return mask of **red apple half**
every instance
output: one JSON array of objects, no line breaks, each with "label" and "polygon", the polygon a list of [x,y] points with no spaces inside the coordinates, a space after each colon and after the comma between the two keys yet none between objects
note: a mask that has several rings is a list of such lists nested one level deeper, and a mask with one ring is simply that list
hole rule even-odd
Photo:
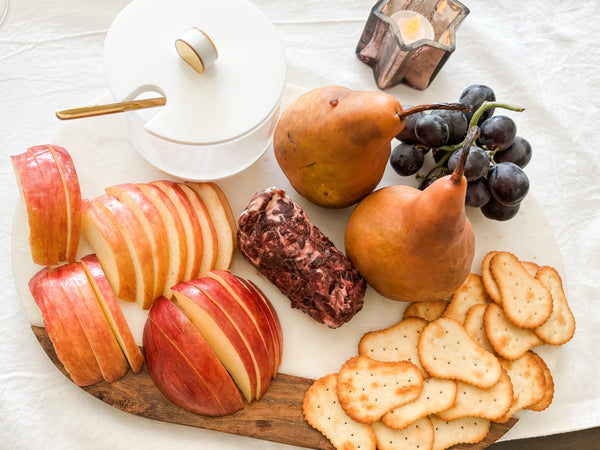
[{"label": "red apple half", "polygon": [[64,148],[48,145],[30,147],[26,152],[11,157],[19,188],[25,204],[29,231],[29,241],[33,262],[40,265],[56,265],[62,262],[74,262],[80,236],[80,211],[81,195],[77,176],[70,156]]},{"label": "red apple half", "polygon": [[36,303],[40,307],[45,328],[52,343],[58,357],[71,377],[74,383],[81,386],[91,385],[101,381],[103,377],[85,332],[74,310],[51,270],[46,267],[36,273],[29,282],[29,288]]},{"label": "red apple half", "polygon": [[215,354],[189,319],[167,298],[161,296],[155,302],[150,310],[143,334],[143,344],[149,372],[160,391],[172,402],[188,410],[202,415],[219,416],[230,414],[242,408],[244,404],[241,396],[235,384]]},{"label": "red apple half", "polygon": [[94,291],[97,299],[101,307],[113,333],[133,372],[137,373],[141,371],[144,360],[143,355],[136,343],[132,333],[116,297],[106,277],[96,256],[94,254],[86,256],[80,259],[90,284]]}]

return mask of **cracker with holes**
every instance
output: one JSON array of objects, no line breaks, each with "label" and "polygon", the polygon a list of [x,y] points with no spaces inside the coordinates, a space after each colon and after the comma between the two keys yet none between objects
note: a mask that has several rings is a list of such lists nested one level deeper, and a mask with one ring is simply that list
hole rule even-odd
[{"label": "cracker with holes", "polygon": [[431,377],[423,381],[423,387],[421,393],[417,399],[411,402],[394,409],[382,416],[381,422],[393,429],[401,430],[422,418],[449,408],[454,404],[457,393],[457,383],[452,380]]},{"label": "cracker with holes", "polygon": [[434,431],[434,439],[433,450],[443,450],[458,444],[471,444],[481,442],[489,432],[490,426],[490,421],[486,419],[474,417],[463,418],[451,421],[445,421],[434,415],[430,416]]},{"label": "cracker with holes", "polygon": [[544,343],[536,334],[533,330],[522,328],[515,325],[507,318],[502,308],[494,303],[487,306],[484,315],[484,326],[486,335],[491,345],[495,351],[500,357],[511,360],[518,359],[529,350],[534,347]]},{"label": "cracker with holes", "polygon": [[456,400],[453,406],[446,410],[442,411],[437,414],[440,419],[446,420],[450,421],[466,417],[480,417],[493,421],[503,417],[508,411],[512,404],[513,398],[513,388],[509,375],[504,369],[499,381],[492,388],[482,389],[478,388],[470,384],[462,382],[457,382],[457,393]]},{"label": "cracker with holes", "polygon": [[404,319],[397,324],[391,327],[382,330],[366,333],[361,339],[358,346],[358,355],[364,356],[381,361],[400,361],[405,360],[411,362],[417,366],[425,379],[429,376],[422,366],[418,357],[417,346],[419,336],[422,330],[428,323],[425,319],[413,317]]},{"label": "cracker with holes", "polygon": [[440,317],[448,306],[448,302],[445,300],[432,300],[430,301],[422,301],[410,303],[404,311],[403,318],[414,317],[419,317],[428,321],[432,321]]},{"label": "cracker with holes", "polygon": [[453,319],[464,325],[464,323],[468,310],[473,306],[477,304],[486,304],[491,301],[485,290],[481,276],[471,272],[459,288],[453,295],[448,306],[442,315],[442,317]]},{"label": "cracker with holes", "polygon": [[348,417],[340,405],[337,396],[337,380],[338,374],[334,373],[323,377],[315,381],[309,388],[305,394],[303,404],[304,417],[310,425],[321,432],[332,444],[337,449],[348,449],[375,450],[377,441],[375,433],[370,425],[356,422]]},{"label": "cracker with holes", "polygon": [[549,407],[552,402],[554,394],[554,383],[552,375],[550,370],[545,362],[541,356],[534,352],[531,352],[531,356],[536,359],[538,363],[542,369],[544,373],[545,385],[544,394],[541,399],[537,402],[527,407],[526,409],[537,411],[541,411]]},{"label": "cracker with holes", "polygon": [[502,373],[502,368],[496,356],[485,350],[478,345],[470,338],[461,324],[454,320],[445,318],[439,318],[426,326],[421,333],[418,344],[418,354],[422,365],[431,376],[460,380],[474,385],[481,388],[488,388],[497,383]]},{"label": "cracker with holes", "polygon": [[489,304],[477,304],[470,308],[466,316],[464,326],[467,333],[471,338],[474,341],[485,350],[491,353],[496,353],[490,342],[486,334],[484,323],[484,314]]},{"label": "cracker with holes", "polygon": [[533,277],[523,266],[516,256],[508,252],[499,252],[490,260],[490,270],[500,293],[502,307],[509,320],[519,327],[531,329],[541,326],[549,317],[552,311],[552,297],[549,290],[537,279]]},{"label": "cracker with holes", "polygon": [[355,356],[345,362],[338,373],[337,384],[337,396],[342,407],[348,416],[360,423],[372,423],[378,420],[387,412],[394,408],[414,400],[419,397],[423,384],[423,379],[419,370],[415,365],[407,361],[385,362],[379,361],[363,356]]},{"label": "cracker with holes", "polygon": [[552,345],[562,345],[569,341],[574,335],[576,326],[575,319],[569,307],[564,290],[561,277],[557,271],[553,268],[548,266],[543,266],[536,273],[536,277],[549,291],[551,295],[553,304],[552,313],[546,322],[542,325],[534,330],[536,335],[545,342]]},{"label": "cracker with holes", "polygon": [[490,267],[490,263],[492,259],[498,252],[496,251],[489,251],[484,257],[482,261],[481,268],[481,278],[486,292],[493,301],[501,306],[501,300],[500,293],[491,272]]},{"label": "cracker with holes", "polygon": [[376,422],[372,424],[373,429],[377,437],[377,448],[380,450],[395,450],[399,449],[408,450],[431,450],[433,446],[434,434],[433,426],[429,417],[424,417],[413,423],[404,429],[400,430],[391,429],[381,422]]},{"label": "cracker with holes", "polygon": [[542,400],[546,391],[546,382],[544,369],[532,351],[529,351],[520,358],[513,361],[505,360],[501,360],[502,365],[505,369],[510,377],[513,387],[513,402],[508,412],[501,418],[495,421],[503,424],[519,410],[528,408],[536,404]]}]

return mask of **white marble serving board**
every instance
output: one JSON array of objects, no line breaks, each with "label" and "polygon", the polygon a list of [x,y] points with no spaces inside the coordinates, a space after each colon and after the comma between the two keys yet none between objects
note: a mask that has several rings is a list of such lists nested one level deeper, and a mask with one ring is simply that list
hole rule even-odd
[{"label": "white marble serving board", "polygon": [[[267,295],[276,309],[282,326],[284,338],[284,355],[280,372],[294,375],[314,378],[337,371],[346,359],[355,355],[360,337],[366,332],[391,326],[399,321],[407,304],[383,298],[372,289],[368,288],[363,309],[348,323],[334,330],[317,323],[304,314],[291,308],[289,300],[245,261],[238,250],[230,270],[235,274],[254,281]],[[128,140],[126,119],[123,114],[74,120],[65,124],[51,143],[64,146],[71,154],[77,170],[83,198],[92,198],[103,193],[105,187],[122,182],[144,182],[168,177],[149,165],[134,149]],[[535,198],[530,193],[525,200],[518,215],[510,221],[498,222],[485,219],[478,210],[468,208],[468,216],[472,222],[476,238],[476,250],[472,270],[479,274],[482,257],[490,250],[506,250],[512,252],[521,259],[552,266],[564,276],[563,264],[553,231]],[[254,193],[269,186],[276,186],[285,190],[302,207],[313,222],[343,251],[345,225],[352,208],[332,210],[315,206],[295,192],[279,168],[271,145],[262,157],[253,165],[239,174],[217,181],[228,197],[236,218],[241,213]],[[28,281],[40,267],[32,263],[28,243],[28,233],[23,205],[19,203],[15,211],[12,234],[12,259],[15,282],[28,317],[33,325],[43,325],[40,313],[28,289]],[[120,302],[138,343],[141,343],[142,332],[147,314],[135,304]],[[380,185],[416,183],[413,179],[400,177],[388,166]],[[535,348],[552,368],[558,359],[560,348],[545,346]],[[305,90],[299,87],[287,86],[283,104],[284,108]],[[91,253],[89,245],[82,239],[79,256]],[[110,100],[108,96],[97,103]]]}]

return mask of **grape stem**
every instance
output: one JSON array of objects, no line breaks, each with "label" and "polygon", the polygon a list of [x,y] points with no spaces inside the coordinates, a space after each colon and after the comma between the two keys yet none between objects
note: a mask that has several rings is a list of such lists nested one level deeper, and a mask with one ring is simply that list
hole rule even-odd
[{"label": "grape stem", "polygon": [[[506,103],[493,101],[494,102],[484,101],[482,105],[477,110],[472,117],[469,124],[469,130],[474,126],[476,126],[484,112],[492,108],[501,108],[518,112],[523,112],[525,108],[515,105]],[[426,175],[424,178],[431,176],[436,171],[443,167],[447,161],[456,150],[464,147],[464,144],[467,138],[458,144],[448,146],[443,146],[438,148],[437,151],[447,152]],[[410,108],[405,111],[410,111],[414,108]]]},{"label": "grape stem", "polygon": [[463,176],[466,163],[470,149],[473,144],[480,134],[480,129],[477,125],[473,125],[475,126],[470,127],[466,137],[463,142],[463,146],[458,163],[455,169],[450,177],[451,182],[456,185],[460,185]]},{"label": "grape stem", "polygon": [[467,112],[471,110],[471,106],[467,104],[461,103],[436,103],[432,104],[426,104],[414,106],[403,110],[397,113],[397,116],[402,120],[406,119],[407,116],[420,112],[431,110],[438,110],[442,109],[451,110],[457,110]]}]

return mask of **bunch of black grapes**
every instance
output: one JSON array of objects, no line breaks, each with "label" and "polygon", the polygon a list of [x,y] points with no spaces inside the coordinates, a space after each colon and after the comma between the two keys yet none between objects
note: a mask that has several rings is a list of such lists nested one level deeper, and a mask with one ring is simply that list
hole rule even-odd
[{"label": "bunch of black grapes", "polygon": [[[516,134],[517,128],[514,120],[505,115],[494,114],[500,108],[516,111],[523,111],[520,107],[497,102],[493,90],[485,85],[471,85],[462,92],[459,102],[472,106],[469,112],[457,110],[441,109],[428,112],[420,112],[407,116],[404,129],[396,138],[402,142],[391,151],[390,164],[400,176],[416,175],[420,181],[419,189],[424,189],[436,179],[453,171],[457,164],[468,129],[477,124],[480,128],[480,136],[471,147],[466,162],[464,174],[468,182],[465,202],[467,206],[479,208],[487,219],[502,221],[508,220],[516,215],[529,189],[529,180],[523,169],[531,160],[532,150],[529,142]],[[428,153],[433,156],[436,165],[426,174],[418,174]]]}]

